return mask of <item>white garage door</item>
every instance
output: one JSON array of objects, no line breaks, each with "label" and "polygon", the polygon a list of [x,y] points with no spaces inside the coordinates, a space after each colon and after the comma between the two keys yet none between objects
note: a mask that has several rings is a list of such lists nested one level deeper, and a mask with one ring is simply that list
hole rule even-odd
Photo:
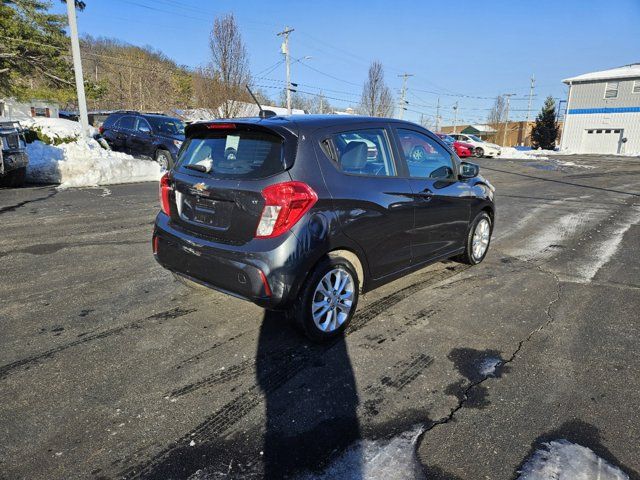
[{"label": "white garage door", "polygon": [[608,154],[614,154],[619,153],[620,143],[622,136],[622,129],[588,129],[584,131],[583,138],[581,145],[581,153]]}]

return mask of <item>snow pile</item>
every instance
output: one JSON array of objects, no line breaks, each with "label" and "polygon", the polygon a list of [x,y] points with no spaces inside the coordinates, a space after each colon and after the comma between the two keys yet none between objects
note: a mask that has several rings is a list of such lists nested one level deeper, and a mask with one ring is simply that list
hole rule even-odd
[{"label": "snow pile", "polygon": [[543,150],[518,150],[512,147],[501,147],[501,153],[500,158],[515,159],[530,159],[535,158],[541,160],[545,160],[549,158],[545,155],[551,154],[555,154],[555,152]]},{"label": "snow pile", "polygon": [[157,181],[161,175],[160,167],[156,162],[136,159],[129,155],[104,149],[94,139],[86,140],[82,139],[71,143],[67,143],[56,146],[49,145],[36,141],[26,147],[29,158],[29,162],[27,170],[27,180],[36,183],[59,183],[61,188],[104,185],[149,181]]},{"label": "snow pile", "polygon": [[327,480],[331,479],[358,480],[414,480],[423,479],[420,466],[415,453],[415,445],[423,429],[422,425],[391,439],[374,441],[362,440],[339,456],[322,474],[309,474],[301,476],[299,480]]},{"label": "snow pile", "polygon": [[[24,127],[37,130],[50,139],[75,138],[81,136],[82,132],[81,123],[61,118],[54,118],[34,117],[20,122]],[[89,126],[90,133],[92,136],[98,133],[94,127]]]},{"label": "snow pile", "polygon": [[593,479],[606,480],[629,480],[628,476],[618,468],[609,464],[598,456],[590,449],[570,442],[566,440],[560,440],[544,443],[542,448],[536,451],[532,457],[525,464],[520,473],[518,480],[589,480]]}]

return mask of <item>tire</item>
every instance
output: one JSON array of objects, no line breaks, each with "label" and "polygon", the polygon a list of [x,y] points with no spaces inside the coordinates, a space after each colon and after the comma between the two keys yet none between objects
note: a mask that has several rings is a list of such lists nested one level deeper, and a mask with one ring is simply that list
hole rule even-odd
[{"label": "tire", "polygon": [[[359,294],[360,280],[353,265],[343,257],[336,256],[323,259],[314,269],[305,282],[294,304],[290,309],[289,314],[308,338],[313,341],[319,343],[328,341],[342,334],[348,326],[356,310]],[[336,281],[344,286],[337,289],[325,287],[336,285]],[[317,307],[315,318],[313,308],[314,302]],[[326,301],[327,306],[319,306]]]},{"label": "tire", "polygon": [[475,150],[475,157],[478,158],[482,158],[484,155],[484,149],[480,147],[477,147]]},{"label": "tire", "polygon": [[[475,218],[468,231],[465,246],[465,252],[454,259],[457,261],[470,265],[476,265],[483,261],[489,249],[492,231],[492,224],[490,216],[483,210]],[[482,242],[482,247],[479,249],[478,241]],[[474,246],[474,240],[476,243]]]},{"label": "tire", "polygon": [[158,149],[155,154],[155,160],[160,166],[162,171],[170,170],[173,166],[173,160],[171,154],[166,150],[162,149]]},{"label": "tire", "polygon": [[23,186],[25,182],[26,174],[26,167],[22,167],[14,170],[8,173],[4,177],[0,177],[0,187],[9,187],[18,188]]}]

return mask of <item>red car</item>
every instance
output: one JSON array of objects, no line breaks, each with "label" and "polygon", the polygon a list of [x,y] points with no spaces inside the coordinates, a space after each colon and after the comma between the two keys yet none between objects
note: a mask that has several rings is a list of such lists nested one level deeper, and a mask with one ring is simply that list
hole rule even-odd
[{"label": "red car", "polygon": [[437,136],[445,142],[448,146],[453,148],[458,156],[458,157],[462,158],[466,158],[470,156],[473,156],[474,146],[470,144],[463,142],[458,141],[449,135],[442,133],[436,133]]}]

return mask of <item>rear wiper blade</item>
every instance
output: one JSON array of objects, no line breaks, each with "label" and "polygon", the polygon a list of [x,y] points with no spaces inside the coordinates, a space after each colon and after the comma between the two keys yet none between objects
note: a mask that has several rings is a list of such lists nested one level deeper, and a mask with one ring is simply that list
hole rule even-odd
[{"label": "rear wiper blade", "polygon": [[204,165],[198,164],[188,164],[183,167],[189,169],[190,169],[206,173],[210,170]]}]

